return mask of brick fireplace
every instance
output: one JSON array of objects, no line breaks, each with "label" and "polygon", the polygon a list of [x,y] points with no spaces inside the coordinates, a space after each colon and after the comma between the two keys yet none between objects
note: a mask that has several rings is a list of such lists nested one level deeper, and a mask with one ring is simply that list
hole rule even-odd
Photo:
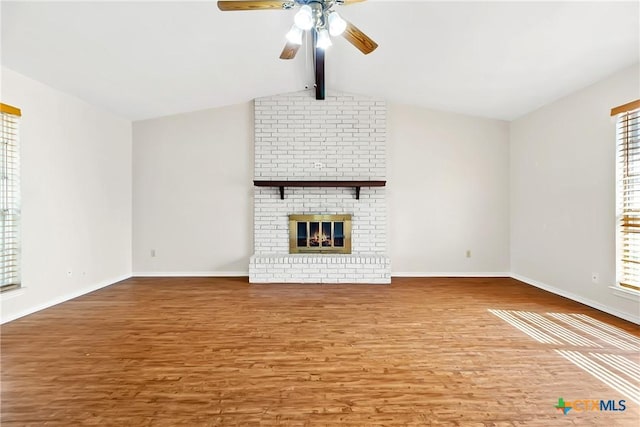
[{"label": "brick fireplace", "polygon": [[[386,172],[386,101],[358,95],[329,92],[323,101],[316,100],[311,90],[255,99],[255,179],[263,181],[321,181],[322,187],[298,187],[256,186],[254,190],[254,254],[251,258],[249,272],[251,283],[390,283],[390,265],[386,244],[387,207],[384,187],[358,187],[356,191],[348,186],[324,186],[329,181],[384,181]],[[291,254],[290,216],[348,217],[350,222],[350,253],[304,250]]]}]

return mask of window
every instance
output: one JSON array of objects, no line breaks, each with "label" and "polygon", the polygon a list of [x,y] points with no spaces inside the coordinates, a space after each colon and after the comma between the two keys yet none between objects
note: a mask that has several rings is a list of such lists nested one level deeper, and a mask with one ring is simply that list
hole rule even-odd
[{"label": "window", "polygon": [[635,101],[613,109],[610,114],[617,117],[616,124],[617,154],[616,176],[617,190],[616,199],[617,233],[617,281],[619,286],[640,292],[640,100]]},{"label": "window", "polygon": [[19,160],[18,133],[18,121],[21,114],[20,109],[4,104],[0,104],[1,129],[0,138],[0,292],[20,287],[20,270],[19,266],[20,244],[19,234],[20,206]]}]

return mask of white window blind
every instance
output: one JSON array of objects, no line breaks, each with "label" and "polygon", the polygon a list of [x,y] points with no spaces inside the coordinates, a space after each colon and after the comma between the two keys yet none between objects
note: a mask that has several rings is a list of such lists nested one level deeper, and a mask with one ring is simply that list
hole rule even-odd
[{"label": "white window blind", "polygon": [[640,291],[640,101],[635,101],[612,110],[612,114],[617,116],[616,134],[617,140],[617,261],[617,279],[619,286]]},{"label": "white window blind", "polygon": [[6,291],[20,286],[20,242],[19,233],[20,211],[20,198],[18,128],[18,123],[20,116],[20,110],[5,104],[0,104],[1,127],[0,142],[0,291]]}]

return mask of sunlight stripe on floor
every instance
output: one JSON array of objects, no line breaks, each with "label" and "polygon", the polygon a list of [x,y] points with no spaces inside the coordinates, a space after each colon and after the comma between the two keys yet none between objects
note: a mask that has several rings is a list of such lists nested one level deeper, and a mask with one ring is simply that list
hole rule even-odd
[{"label": "sunlight stripe on floor", "polygon": [[622,338],[632,343],[640,346],[640,338],[637,337],[621,329],[600,321],[593,318],[587,315],[581,314],[571,314],[571,316],[578,318],[583,321],[587,322],[593,325],[605,330]]},{"label": "sunlight stripe on floor", "polygon": [[615,355],[611,354],[589,353],[590,355],[612,367],[624,373],[629,376],[636,381],[640,382],[640,366],[632,361],[622,356]]},{"label": "sunlight stripe on floor", "polygon": [[554,322],[537,313],[520,311],[512,311],[510,312],[534,324],[549,333],[575,346],[585,346],[602,348],[602,346]]},{"label": "sunlight stripe on floor", "polygon": [[589,334],[620,349],[627,350],[640,351],[640,347],[636,346],[618,338],[590,325],[576,319],[566,314],[560,313],[546,313],[549,315],[573,327]]},{"label": "sunlight stripe on floor", "polygon": [[526,323],[522,321],[506,311],[500,310],[489,309],[488,311],[515,327],[537,341],[541,343],[550,344],[563,344],[558,341],[541,331],[540,331]]},{"label": "sunlight stripe on floor", "polygon": [[640,389],[625,379],[610,371],[581,353],[576,351],[554,350],[559,354],[574,364],[587,372],[605,384],[619,392],[628,399],[637,404],[640,404]]}]

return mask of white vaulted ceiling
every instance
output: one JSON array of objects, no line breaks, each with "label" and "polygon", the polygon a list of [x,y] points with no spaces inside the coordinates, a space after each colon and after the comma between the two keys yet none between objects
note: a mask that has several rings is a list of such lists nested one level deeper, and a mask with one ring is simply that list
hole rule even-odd
[{"label": "white vaulted ceiling", "polygon": [[[338,8],[339,12],[375,40],[381,47],[366,57],[343,39],[336,40],[326,55],[326,89],[380,96],[391,101],[486,117],[511,120],[640,60],[640,11],[638,2],[491,2],[371,1]],[[301,90],[313,83],[313,68],[308,48],[302,48],[293,62],[278,59],[295,11],[262,11],[220,12],[214,0],[191,2],[110,1],[42,2],[1,2],[2,34],[2,65],[125,117],[137,120],[244,102],[257,97]]]}]

